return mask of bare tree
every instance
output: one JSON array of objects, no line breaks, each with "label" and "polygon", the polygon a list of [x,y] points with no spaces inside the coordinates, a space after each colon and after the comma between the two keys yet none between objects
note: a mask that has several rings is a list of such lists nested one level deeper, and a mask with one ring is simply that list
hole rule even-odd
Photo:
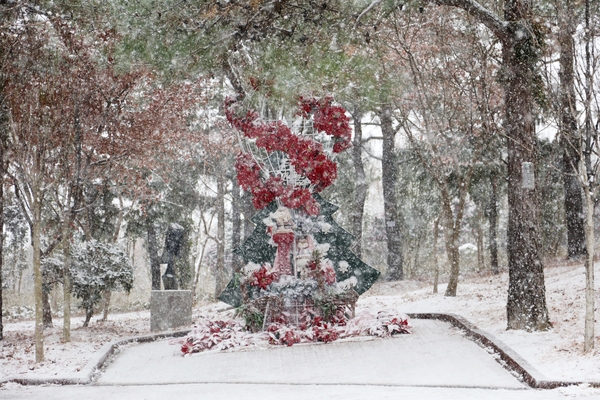
[{"label": "bare tree", "polygon": [[386,34],[386,40],[388,67],[391,71],[401,70],[411,78],[397,104],[398,121],[409,142],[411,150],[415,152],[423,168],[428,172],[438,191],[441,209],[439,223],[443,229],[446,251],[451,270],[446,296],[456,296],[460,269],[459,239],[461,234],[464,212],[469,196],[469,189],[476,164],[480,161],[487,138],[495,132],[494,126],[498,123],[495,110],[499,101],[498,90],[492,82],[494,68],[484,61],[493,51],[493,45],[481,45],[475,31],[464,26],[451,15],[444,14],[441,10],[434,10],[429,15],[418,17],[418,23],[409,15],[400,15],[384,27]]}]

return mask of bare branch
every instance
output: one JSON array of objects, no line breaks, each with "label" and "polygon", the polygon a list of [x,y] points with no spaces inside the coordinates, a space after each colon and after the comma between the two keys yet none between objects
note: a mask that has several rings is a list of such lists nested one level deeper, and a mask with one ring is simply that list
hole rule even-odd
[{"label": "bare branch", "polygon": [[382,4],[382,0],[374,0],[362,11],[356,19],[356,25],[358,25],[360,21],[361,18],[368,13],[373,9],[379,5],[381,2]]},{"label": "bare branch", "polygon": [[499,39],[503,40],[507,38],[508,34],[507,28],[508,23],[500,19],[489,10],[474,0],[429,0],[431,3],[442,6],[447,6],[456,7],[462,9],[474,17],[494,33]]}]

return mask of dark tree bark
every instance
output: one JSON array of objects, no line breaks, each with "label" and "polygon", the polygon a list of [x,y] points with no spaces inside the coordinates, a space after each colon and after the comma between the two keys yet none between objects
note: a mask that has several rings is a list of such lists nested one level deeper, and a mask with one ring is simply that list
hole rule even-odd
[{"label": "dark tree bark", "polygon": [[483,214],[480,208],[478,207],[475,217],[474,230],[474,235],[476,240],[477,252],[477,267],[479,272],[483,271],[485,267],[484,243],[483,222]]},{"label": "dark tree bark", "polygon": [[71,337],[70,333],[71,329],[71,276],[70,271],[72,263],[71,250],[71,241],[72,237],[71,224],[75,221],[76,215],[81,205],[84,201],[82,186],[82,145],[83,135],[80,117],[82,111],[77,100],[74,118],[75,133],[76,131],[74,148],[75,154],[75,173],[69,189],[65,211],[63,230],[63,248],[64,262],[62,274],[63,276],[63,342],[67,343],[71,341]]},{"label": "dark tree bark", "polygon": [[493,173],[490,180],[491,182],[490,201],[488,207],[489,236],[490,256],[490,266],[493,274],[499,274],[498,249],[497,240],[498,210],[498,181],[496,175]]},{"label": "dark tree bark", "polygon": [[578,133],[575,88],[574,61],[574,42],[575,24],[571,1],[567,0],[558,10],[560,25],[559,33],[560,55],[560,68],[559,117],[560,121],[559,130],[560,143],[563,150],[563,181],[565,194],[564,201],[567,232],[567,246],[569,259],[578,258],[584,255],[586,250],[585,241],[583,202],[581,192],[582,188],[579,179],[579,170],[581,143]]},{"label": "dark tree bark", "polygon": [[[31,233],[33,252],[34,286],[35,290],[34,296],[35,300],[35,331],[34,335],[35,345],[36,363],[44,361],[44,347],[43,324],[42,310],[43,310],[43,286],[41,267],[41,238],[42,210],[43,192],[40,185],[33,184],[32,187],[33,196],[32,213],[32,226]],[[35,159],[36,165],[40,165],[41,154]]]},{"label": "dark tree bark", "polygon": [[[3,255],[4,233],[3,229],[4,223],[4,193],[3,189],[7,167],[4,160],[5,150],[8,138],[9,111],[4,101],[3,93],[5,76],[1,73],[0,78],[0,340],[3,340],[3,304],[2,300],[3,288],[2,274],[3,266]],[[14,9],[14,4],[12,1],[4,0],[0,2],[0,25],[4,25],[12,16],[9,10]],[[6,47],[4,43],[0,43],[0,60],[3,60],[6,55]]]},{"label": "dark tree bark", "polygon": [[93,307],[89,308],[86,308],[86,317],[84,322],[83,327],[86,328],[89,326],[89,322],[90,322],[93,315]]},{"label": "dark tree bark", "polygon": [[503,64],[507,71],[505,92],[506,126],[508,141],[508,201],[509,205],[508,226],[508,244],[509,285],[507,307],[507,329],[524,329],[545,330],[551,327],[546,304],[543,264],[541,257],[539,201],[537,189],[524,187],[523,170],[526,162],[536,165],[537,157],[537,138],[535,130],[533,110],[535,102],[533,90],[536,58],[530,54],[536,51],[535,38],[531,37],[531,26],[522,24],[531,17],[526,15],[528,11],[518,0],[506,1],[505,2],[505,19],[509,21],[507,37],[503,41]]},{"label": "dark tree bark", "polygon": [[453,297],[457,295],[457,291],[460,271],[460,262],[459,241],[467,191],[469,184],[462,185],[459,196],[459,202],[454,211],[453,206],[453,197],[450,191],[448,179],[444,179],[439,182],[441,205],[442,210],[440,215],[445,241],[445,245],[448,261],[450,264],[450,271],[448,283],[445,293],[445,296]]},{"label": "dark tree bark", "polygon": [[42,298],[43,306],[42,315],[43,325],[44,329],[53,327],[52,313],[49,298],[49,291],[43,290],[42,293]]},{"label": "dark tree bark", "polygon": [[352,114],[354,125],[354,135],[352,153],[352,157],[355,173],[355,177],[354,200],[352,212],[352,231],[354,238],[353,252],[360,258],[362,254],[362,230],[364,210],[364,206],[366,201],[367,189],[366,177],[362,157],[362,126],[361,122],[362,116],[362,112],[356,107]]},{"label": "dark tree bark", "polygon": [[585,69],[584,78],[585,86],[584,91],[585,95],[584,106],[584,145],[582,153],[586,170],[582,180],[585,198],[586,220],[585,226],[586,242],[586,255],[584,264],[586,280],[585,289],[585,313],[584,336],[584,353],[588,353],[594,348],[595,336],[595,287],[594,258],[595,252],[594,211],[597,198],[596,191],[598,184],[594,177],[595,163],[598,135],[598,127],[593,125],[592,103],[594,99],[593,88],[594,79],[592,66],[594,62],[592,45],[595,40],[595,36],[590,28],[590,0],[585,0],[584,24],[585,28],[584,40],[585,44]]},{"label": "dark tree bark", "polygon": [[151,221],[147,221],[147,243],[148,253],[150,260],[151,280],[151,284],[152,290],[161,290],[160,262],[160,258],[158,252],[158,243],[156,231]]},{"label": "dark tree bark", "polygon": [[392,121],[391,111],[389,107],[384,107],[379,114],[383,139],[382,168],[382,180],[384,203],[384,212],[385,226],[387,237],[387,262],[388,268],[386,280],[400,280],[404,279],[403,266],[402,239],[401,225],[397,206],[396,191],[396,184],[398,176],[398,171],[395,150],[395,141],[396,131],[393,126]]}]

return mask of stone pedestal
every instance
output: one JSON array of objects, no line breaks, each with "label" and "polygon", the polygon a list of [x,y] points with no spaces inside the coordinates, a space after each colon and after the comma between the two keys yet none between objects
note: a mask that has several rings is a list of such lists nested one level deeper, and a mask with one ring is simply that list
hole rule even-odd
[{"label": "stone pedestal", "polygon": [[153,290],[151,293],[151,331],[155,332],[173,329],[179,327],[192,325],[192,293],[188,290]]}]

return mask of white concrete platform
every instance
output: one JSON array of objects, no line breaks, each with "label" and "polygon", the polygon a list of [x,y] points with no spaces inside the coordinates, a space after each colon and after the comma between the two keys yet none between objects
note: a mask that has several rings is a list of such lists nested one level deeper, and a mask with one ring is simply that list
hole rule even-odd
[{"label": "white concrete platform", "polygon": [[399,336],[389,339],[381,339],[301,345],[220,353],[198,354],[182,357],[178,347],[163,340],[134,346],[125,349],[98,379],[97,385],[139,385],[209,383],[321,385],[361,385],[523,389],[527,387],[507,371],[489,354],[477,344],[465,338],[461,332],[445,322],[433,320],[410,320],[414,327],[412,334]]}]

